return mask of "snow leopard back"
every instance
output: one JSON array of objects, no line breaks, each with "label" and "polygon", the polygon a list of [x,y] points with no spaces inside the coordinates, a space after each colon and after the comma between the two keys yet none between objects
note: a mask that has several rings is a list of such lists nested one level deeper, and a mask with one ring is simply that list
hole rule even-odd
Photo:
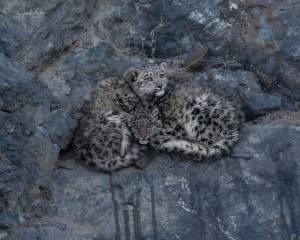
[{"label": "snow leopard back", "polygon": [[[198,144],[197,148],[201,149],[201,157],[202,159],[222,156],[220,155],[228,154],[233,145],[236,143],[239,137],[239,132],[243,119],[243,115],[239,108],[231,102],[223,97],[214,93],[210,90],[197,87],[197,88],[185,85],[185,88],[179,85],[172,88],[167,96],[158,104],[164,118],[163,122],[167,123],[168,127],[174,131],[173,135],[178,138],[183,136],[182,131],[176,131],[176,129],[184,129],[185,139],[192,144],[187,144],[187,148],[192,148],[194,142]],[[206,152],[202,150],[206,148]]]}]

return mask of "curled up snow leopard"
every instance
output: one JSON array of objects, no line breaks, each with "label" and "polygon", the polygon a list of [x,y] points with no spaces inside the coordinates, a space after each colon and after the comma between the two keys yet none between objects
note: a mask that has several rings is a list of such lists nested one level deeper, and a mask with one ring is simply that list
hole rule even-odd
[{"label": "curled up snow leopard", "polygon": [[194,160],[202,160],[227,154],[238,139],[240,127],[243,120],[243,114],[233,103],[207,89],[177,81],[171,83],[167,76],[167,66],[163,62],[160,66],[155,65],[141,69],[131,68],[125,73],[123,78],[111,78],[101,81],[93,91],[90,98],[82,107],[83,113],[74,141],[75,149],[79,156],[86,161],[89,166],[102,170],[111,171],[134,164],[143,155],[148,143],[155,149],[168,152],[181,152],[185,154],[194,156]]},{"label": "curled up snow leopard", "polygon": [[164,95],[165,90],[168,82],[165,73],[166,66],[163,62],[160,66],[156,65],[146,67],[142,69],[135,68],[131,68],[125,73],[123,78],[109,78],[100,82],[92,92],[88,100],[84,102],[81,109],[82,114],[77,131],[74,138],[74,147],[76,155],[85,161],[91,167],[99,170],[112,171],[134,164],[143,155],[146,148],[145,144],[149,141],[150,137],[156,132],[157,116],[157,111],[153,112],[144,107],[144,103],[152,101]]},{"label": "curled up snow leopard", "polygon": [[231,102],[207,89],[202,88],[189,83],[179,83],[170,86],[163,98],[157,99],[156,104],[161,114],[162,127],[159,133],[151,138],[151,145],[160,150],[170,152],[181,152],[181,153],[194,156],[194,160],[200,161],[205,159],[219,157],[225,154],[228,154],[233,145],[236,143],[239,137],[239,132],[243,119],[243,115],[237,106]]}]

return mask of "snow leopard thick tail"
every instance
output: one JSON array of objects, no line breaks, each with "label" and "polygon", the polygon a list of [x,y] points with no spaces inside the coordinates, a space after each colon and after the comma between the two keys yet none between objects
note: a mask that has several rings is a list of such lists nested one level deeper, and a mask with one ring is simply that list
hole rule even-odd
[{"label": "snow leopard thick tail", "polygon": [[200,143],[191,142],[187,140],[171,140],[161,144],[158,147],[159,150],[170,152],[180,152],[184,154],[184,155],[188,155],[193,156],[194,161],[202,161],[208,159],[216,158],[229,154],[231,148],[238,139],[238,134],[235,133],[230,136],[225,137],[225,138],[214,143],[209,146],[206,146]]},{"label": "snow leopard thick tail", "polygon": [[[180,152],[186,155],[191,155],[195,161],[204,161],[202,160],[217,158],[229,154],[232,147],[239,139],[240,122],[243,117],[242,113],[236,112],[236,118],[232,121],[235,123],[226,126],[226,130],[215,140],[211,139],[205,139],[205,136],[190,141],[191,137],[187,139],[183,136],[178,136],[176,137],[165,134],[162,134],[156,137],[151,143],[153,147],[162,151],[171,152]],[[166,129],[165,132],[169,132]]]},{"label": "snow leopard thick tail", "polygon": [[163,152],[176,153],[181,153],[185,155],[193,156],[193,159],[197,161],[201,161],[207,158],[209,153],[208,148],[204,145],[203,145],[198,142],[192,142],[188,140],[187,140],[182,136],[178,137],[180,136],[175,137],[171,135],[167,134],[169,130],[163,129],[158,135],[153,137],[150,142],[150,145],[154,148]]},{"label": "snow leopard thick tail", "polygon": [[232,147],[238,140],[239,137],[238,132],[237,130],[236,132],[234,132],[230,135],[224,137],[223,139],[219,140],[211,145],[207,147],[207,158],[211,159],[212,158],[218,158],[222,156],[227,155],[229,154]]},{"label": "snow leopard thick tail", "polygon": [[185,154],[183,155],[188,155],[196,157],[195,160],[200,161],[205,159],[206,157],[207,159],[208,153],[207,149],[205,146],[198,143],[194,143],[186,140],[170,140],[170,141],[163,143],[159,148],[164,151],[173,152],[179,152]]}]

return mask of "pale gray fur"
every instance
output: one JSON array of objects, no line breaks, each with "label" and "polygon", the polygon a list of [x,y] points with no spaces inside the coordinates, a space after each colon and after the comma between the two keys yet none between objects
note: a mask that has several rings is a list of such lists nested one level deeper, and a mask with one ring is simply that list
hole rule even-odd
[{"label": "pale gray fur", "polygon": [[214,157],[219,157],[224,154],[228,154],[231,148],[238,139],[240,126],[243,120],[243,114],[234,104],[222,97],[200,87],[195,87],[188,84],[177,84],[166,95],[156,103],[162,115],[163,131],[151,138],[151,144],[156,148],[164,151],[173,152],[181,152],[184,154],[194,155],[198,161]]},{"label": "pale gray fur", "polygon": [[89,121],[84,129],[85,129],[84,135],[84,139],[89,141],[82,141],[86,145],[81,145],[81,154],[88,165],[93,168],[109,171],[117,170],[117,169],[128,166],[134,163],[135,160],[142,156],[142,148],[138,145],[133,143],[131,133],[129,132],[124,120],[121,116],[121,114],[114,115],[111,111],[106,114],[104,114],[100,121],[96,123],[92,121]]},{"label": "pale gray fur", "polygon": [[100,82],[91,95],[90,99],[83,107],[83,115],[75,139],[75,149],[90,166],[99,169],[111,171],[133,164],[143,153],[146,147],[140,144],[147,144],[149,140],[151,146],[162,151],[182,153],[195,156],[198,161],[214,157],[219,157],[224,154],[228,154],[231,148],[238,140],[240,127],[243,120],[243,114],[234,104],[209,90],[180,83],[168,86],[169,81],[166,75],[166,64],[164,63],[159,66],[148,66],[143,69],[131,68],[124,75],[124,79],[112,78]]},{"label": "pale gray fur", "polygon": [[[92,92],[90,98],[82,105],[82,117],[80,120],[79,126],[74,138],[75,153],[86,162],[89,166],[100,170],[111,171],[119,169],[133,164],[142,154],[146,147],[135,143],[135,135],[139,142],[141,136],[147,140],[155,129],[151,119],[152,114],[147,116],[147,112],[142,113],[136,109],[137,104],[141,104],[144,102],[155,99],[163,95],[168,82],[165,76],[165,62],[159,66],[150,66],[143,69],[132,68],[127,71],[122,79],[118,78],[111,78],[101,81]],[[135,128],[133,132],[129,131],[128,124],[132,129],[133,125]],[[138,118],[144,118],[148,121],[143,120],[139,121]]]},{"label": "pale gray fur", "polygon": [[128,127],[130,131],[133,135],[135,139],[138,143],[143,145],[148,144],[152,136],[153,136],[158,133],[161,127],[161,122],[159,119],[159,114],[158,109],[150,105],[148,106],[144,106],[143,104],[139,104],[134,111],[130,113],[130,117],[128,119]]}]

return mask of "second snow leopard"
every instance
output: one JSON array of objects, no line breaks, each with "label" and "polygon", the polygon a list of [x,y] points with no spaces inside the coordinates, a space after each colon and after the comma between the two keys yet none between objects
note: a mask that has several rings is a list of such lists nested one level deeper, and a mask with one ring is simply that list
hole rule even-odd
[{"label": "second snow leopard", "polygon": [[151,101],[164,95],[168,80],[165,76],[165,62],[159,66],[155,65],[143,69],[131,68],[124,74],[124,78],[111,78],[101,81],[92,92],[89,100],[84,103],[82,107],[82,115],[74,142],[75,151],[79,157],[83,159],[90,167],[101,170],[112,171],[133,164],[142,154],[145,147],[137,143],[137,141],[144,144],[152,136],[155,129],[154,123],[156,123],[155,114],[142,110],[143,102]]},{"label": "second snow leopard", "polygon": [[198,161],[223,155],[228,154],[231,148],[237,141],[239,137],[239,132],[243,118],[242,112],[231,102],[209,90],[202,89],[201,87],[186,83],[183,84],[179,83],[171,86],[163,98],[157,100],[156,103],[161,113],[163,125],[160,133],[151,138],[151,145],[160,150],[171,152],[181,152],[184,154],[193,155]]}]

